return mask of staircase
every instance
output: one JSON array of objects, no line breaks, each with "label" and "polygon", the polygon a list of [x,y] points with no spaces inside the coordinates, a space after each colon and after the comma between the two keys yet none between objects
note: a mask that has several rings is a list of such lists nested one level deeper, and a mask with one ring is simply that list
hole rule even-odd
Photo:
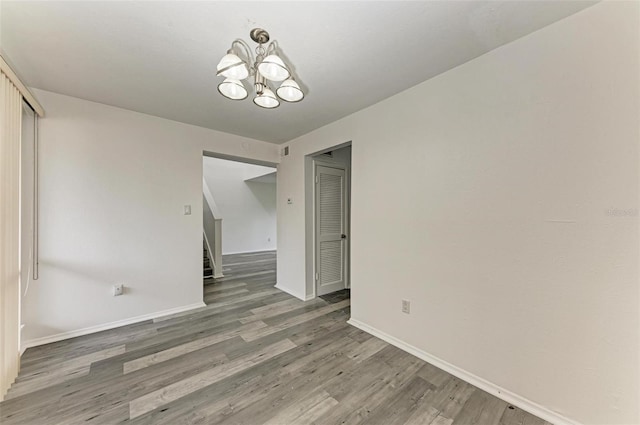
[{"label": "staircase", "polygon": [[211,267],[211,263],[206,245],[206,244],[203,240],[203,277],[204,279],[208,279],[213,278],[213,268]]},{"label": "staircase", "polygon": [[216,204],[204,178],[203,179],[203,236],[204,268],[204,278],[223,278],[222,267],[222,218]]}]

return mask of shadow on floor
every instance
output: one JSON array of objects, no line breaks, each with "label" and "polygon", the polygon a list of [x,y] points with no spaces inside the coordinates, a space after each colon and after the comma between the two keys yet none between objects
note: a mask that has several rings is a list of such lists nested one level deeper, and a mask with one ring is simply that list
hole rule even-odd
[{"label": "shadow on floor", "polygon": [[343,289],[345,290],[338,291],[328,294],[319,297],[322,299],[327,302],[331,304],[337,303],[345,300],[350,299],[350,289]]}]

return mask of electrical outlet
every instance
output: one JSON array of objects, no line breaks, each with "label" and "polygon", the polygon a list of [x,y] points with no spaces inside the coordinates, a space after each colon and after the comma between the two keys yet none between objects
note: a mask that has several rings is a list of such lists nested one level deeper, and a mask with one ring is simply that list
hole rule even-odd
[{"label": "electrical outlet", "polygon": [[410,314],[410,301],[406,300],[402,300],[402,312],[406,314]]},{"label": "electrical outlet", "polygon": [[123,294],[124,290],[124,285],[122,284],[115,284],[113,287],[113,296],[118,296]]}]

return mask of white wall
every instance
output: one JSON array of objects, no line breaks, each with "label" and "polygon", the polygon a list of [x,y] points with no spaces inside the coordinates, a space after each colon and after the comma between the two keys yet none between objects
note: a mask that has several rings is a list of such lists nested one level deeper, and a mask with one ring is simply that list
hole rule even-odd
[{"label": "white wall", "polygon": [[204,156],[203,161],[204,177],[222,216],[222,250],[223,254],[272,250],[276,250],[276,184],[250,181],[245,180],[264,174],[275,172],[275,168],[268,167],[209,157]]},{"label": "white wall", "polygon": [[[555,413],[586,424],[639,423],[639,228],[638,224],[640,84],[638,2],[603,2],[478,58],[367,109],[297,139],[290,144],[290,153],[278,167],[278,286],[305,297],[304,233],[304,155],[352,140],[352,318],[512,392]],[[411,315],[401,314],[401,298],[412,301]]]},{"label": "white wall", "polygon": [[[39,90],[33,91],[46,110],[47,116],[40,121],[40,280],[32,282],[28,295],[23,301],[23,340],[28,344],[35,340],[165,311],[194,305],[202,301],[202,150],[270,162],[279,161],[277,146],[266,143]],[[111,285],[125,283],[126,293],[118,298],[111,295]],[[192,216],[183,216],[183,206],[192,205]]]}]

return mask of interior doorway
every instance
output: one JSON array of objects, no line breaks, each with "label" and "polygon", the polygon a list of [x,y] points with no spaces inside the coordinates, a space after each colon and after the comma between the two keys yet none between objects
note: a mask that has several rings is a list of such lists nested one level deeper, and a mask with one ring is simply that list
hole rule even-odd
[{"label": "interior doorway", "polygon": [[204,153],[203,160],[203,202],[202,206],[203,224],[203,262],[204,302],[209,302],[231,294],[221,290],[227,287],[237,285],[236,280],[275,274],[275,263],[277,243],[276,192],[276,164],[253,163],[240,159]]},{"label": "interior doorway", "polygon": [[312,297],[330,294],[337,294],[342,291],[348,294],[350,286],[350,187],[351,161],[351,144],[340,146],[311,155],[308,159],[310,183],[307,187],[307,220],[308,236],[312,237],[307,239],[307,258],[311,281]]}]

